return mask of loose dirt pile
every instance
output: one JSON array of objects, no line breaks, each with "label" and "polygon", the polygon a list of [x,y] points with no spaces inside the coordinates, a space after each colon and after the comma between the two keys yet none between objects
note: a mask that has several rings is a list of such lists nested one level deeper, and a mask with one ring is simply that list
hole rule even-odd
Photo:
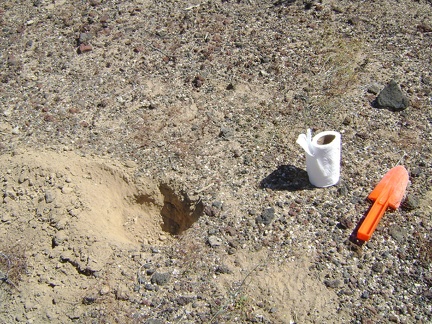
[{"label": "loose dirt pile", "polygon": [[[7,276],[10,271],[18,274],[18,270],[32,278],[20,289],[12,276],[8,282],[14,290],[20,291],[25,309],[35,311],[36,318],[47,316],[57,318],[56,314],[64,312],[65,303],[79,304],[81,300],[79,279],[82,275],[100,277],[114,261],[113,256],[116,249],[123,251],[134,250],[139,251],[141,246],[150,244],[155,247],[160,243],[169,244],[172,240],[169,234],[178,234],[192,225],[202,211],[202,203],[194,204],[165,184],[159,186],[152,181],[144,178],[134,179],[130,171],[135,163],[127,162],[128,167],[110,165],[105,161],[91,157],[78,157],[74,153],[38,152],[27,150],[11,155],[3,155],[0,160],[4,196],[2,208],[2,226],[1,230],[2,244],[6,249],[2,254],[2,273]],[[20,304],[17,309],[8,308],[8,314],[19,313]],[[21,263],[14,265],[16,258]]]}]

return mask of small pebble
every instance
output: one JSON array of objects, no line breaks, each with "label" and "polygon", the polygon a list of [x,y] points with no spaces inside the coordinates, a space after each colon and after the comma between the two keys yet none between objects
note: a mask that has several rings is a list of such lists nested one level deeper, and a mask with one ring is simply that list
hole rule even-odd
[{"label": "small pebble", "polygon": [[73,188],[65,186],[62,188],[62,193],[65,194],[71,194],[69,193],[73,192]]},{"label": "small pebble", "polygon": [[374,84],[370,84],[367,89],[367,92],[371,93],[376,95],[377,94],[379,93],[382,87],[378,84],[376,83],[372,83]]},{"label": "small pebble", "polygon": [[155,290],[155,286],[151,284],[146,284],[144,288],[149,291],[153,291]]},{"label": "small pebble", "polygon": [[79,47],[78,51],[79,53],[80,54],[92,51],[92,46],[90,45],[81,44]]},{"label": "small pebble", "polygon": [[377,273],[381,273],[383,271],[384,267],[383,263],[381,262],[377,262],[372,265],[372,270]]},{"label": "small pebble", "polygon": [[224,265],[219,265],[221,266],[217,266],[215,272],[218,274],[228,274],[233,272],[228,268],[228,267]]},{"label": "small pebble", "polygon": [[17,125],[16,127],[12,129],[12,134],[14,135],[18,135],[20,133],[19,128]]},{"label": "small pebble", "polygon": [[336,279],[334,280],[325,280],[324,283],[327,287],[332,288],[337,288],[341,286],[342,284],[340,280]]},{"label": "small pebble", "polygon": [[341,228],[344,229],[349,229],[353,228],[354,224],[353,224],[352,220],[346,217],[342,217],[340,220],[340,224],[339,222]]},{"label": "small pebble", "polygon": [[400,226],[398,225],[394,225],[390,230],[390,235],[396,242],[401,243],[405,240],[406,235],[406,231]]},{"label": "small pebble", "polygon": [[273,220],[275,215],[275,211],[274,208],[268,208],[264,210],[261,215],[256,218],[256,222],[259,223],[261,223],[265,225],[269,225],[272,221]]},{"label": "small pebble", "polygon": [[151,282],[152,284],[156,284],[161,286],[167,284],[170,279],[171,276],[170,273],[165,273],[155,272],[151,278]]},{"label": "small pebble", "polygon": [[53,244],[56,246],[60,245],[61,244],[65,241],[68,240],[68,235],[64,232],[66,231],[60,231],[54,236],[53,240]]},{"label": "small pebble", "polygon": [[207,205],[204,209],[204,213],[208,216],[213,217],[216,215],[217,215],[217,211],[216,208]]},{"label": "small pebble", "polygon": [[105,295],[109,293],[110,291],[110,287],[106,285],[104,285],[100,288],[99,293],[101,295]]},{"label": "small pebble", "polygon": [[220,209],[222,208],[223,204],[221,201],[214,201],[212,204],[213,207]]},{"label": "small pebble", "polygon": [[79,37],[79,43],[81,44],[86,43],[91,40],[92,36],[90,33],[81,33]]},{"label": "small pebble", "polygon": [[212,247],[217,247],[221,245],[222,244],[222,240],[220,238],[213,235],[212,235],[208,237],[208,244]]},{"label": "small pebble", "polygon": [[53,202],[55,198],[53,193],[51,192],[53,191],[47,190],[45,192],[45,199],[46,203],[51,203]]},{"label": "small pebble", "polygon": [[118,300],[122,300],[125,301],[129,300],[129,291],[126,285],[120,283],[116,291],[116,297]]}]

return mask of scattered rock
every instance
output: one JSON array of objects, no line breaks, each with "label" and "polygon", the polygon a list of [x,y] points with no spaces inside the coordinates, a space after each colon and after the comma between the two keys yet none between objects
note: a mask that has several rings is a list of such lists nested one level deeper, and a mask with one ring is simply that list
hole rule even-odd
[{"label": "scattered rock", "polygon": [[137,163],[136,162],[131,160],[128,160],[124,162],[124,165],[128,168],[129,168],[133,169],[137,167]]},{"label": "scattered rock", "polygon": [[76,320],[80,319],[80,318],[83,314],[84,313],[84,309],[81,307],[75,307],[71,309],[71,311],[66,315],[72,320]]},{"label": "scattered rock", "polygon": [[[7,322],[125,322],[156,323],[183,322],[284,322],[284,316],[294,309],[297,322],[387,322],[393,313],[402,321],[427,321],[430,316],[430,273],[429,215],[430,153],[429,137],[432,75],[424,59],[430,49],[420,46],[430,41],[430,8],[423,1],[399,2],[399,6],[352,7],[327,1],[269,1],[268,6],[257,1],[226,1],[170,6],[154,1],[78,1],[74,7],[66,0],[50,1],[33,0],[14,7],[14,1],[6,1],[0,20],[4,50],[0,78],[2,103],[0,124],[2,167],[1,178],[3,205],[0,214],[0,271],[1,300]],[[397,162],[397,152],[404,150],[412,184],[402,208],[388,217],[371,244],[350,246],[347,237],[370,205],[364,200],[379,170]],[[310,189],[302,153],[289,145],[298,127],[316,118],[313,128],[342,128],[346,147],[342,166],[345,184],[323,190]],[[357,89],[349,73],[359,69],[361,80],[378,80],[376,73],[382,63],[381,77],[392,73],[405,74],[407,87],[401,90],[412,100],[408,112],[396,114],[383,110],[370,111],[363,101],[376,99],[385,85],[364,83],[365,98],[353,98]],[[146,186],[135,181],[145,175],[179,181],[183,190],[204,189],[193,194],[202,199],[202,209],[183,196],[173,200],[155,186],[155,195],[147,199]],[[8,274],[21,292],[5,281],[10,244],[14,248],[23,242],[30,273],[15,282],[13,268]],[[161,208],[167,215],[179,212],[178,223],[206,214],[185,232],[172,235],[162,232]],[[253,283],[245,296],[239,295],[233,308],[215,317],[247,274]],[[357,34],[352,38],[331,38],[338,29]],[[83,164],[68,158],[74,155],[91,158]],[[29,151],[50,151],[48,159]],[[278,169],[273,181],[259,182]],[[280,24],[289,20],[290,29],[281,31]],[[66,164],[58,162],[55,153],[67,158]],[[17,253],[9,260],[18,265]],[[213,13],[225,11],[220,20]],[[143,16],[152,18],[140,25]],[[402,31],[395,35],[395,23]],[[303,294],[312,287],[314,294]]]},{"label": "scattered rock", "polygon": [[63,242],[68,240],[68,236],[66,232],[64,231],[60,231],[56,233],[56,234],[53,238],[53,244],[54,246],[58,246],[62,244]]},{"label": "scattered rock", "polygon": [[375,262],[372,266],[372,271],[378,273],[382,273],[384,269],[384,264],[381,262]]},{"label": "scattered rock", "polygon": [[234,90],[235,88],[233,84],[231,83],[229,83],[226,88],[226,90]]},{"label": "scattered rock", "polygon": [[101,4],[101,0],[90,0],[90,2],[89,2],[92,7],[95,7]]},{"label": "scattered rock", "polygon": [[194,298],[192,297],[181,296],[177,298],[176,301],[179,306],[187,306],[185,305],[189,304],[194,301]]},{"label": "scattered rock", "polygon": [[74,190],[73,188],[68,186],[64,186],[62,189],[62,193],[65,194],[69,194],[73,192]]},{"label": "scattered rock", "polygon": [[92,38],[92,34],[88,33],[81,33],[79,36],[79,44],[88,44],[88,43],[91,39]]},{"label": "scattered rock", "polygon": [[147,283],[146,285],[145,283],[144,289],[148,291],[152,291],[156,290],[156,287],[153,285],[149,283]]},{"label": "scattered rock", "polygon": [[86,255],[86,261],[85,270],[88,272],[93,273],[98,271],[102,271],[104,267],[108,261],[112,253],[112,250],[110,246],[101,242],[96,242],[90,246],[87,251],[89,255]]},{"label": "scattered rock", "polygon": [[360,20],[357,16],[354,16],[352,17],[347,20],[348,24],[355,26],[359,24]]},{"label": "scattered rock", "polygon": [[381,86],[379,84],[375,83],[371,84],[370,84],[367,89],[367,92],[377,95],[380,91],[381,90]]},{"label": "scattered rock", "polygon": [[99,294],[103,296],[104,295],[108,294],[110,291],[110,287],[108,285],[104,285],[100,288],[99,293]]},{"label": "scattered rock", "polygon": [[86,296],[82,299],[82,303],[85,305],[89,305],[93,304],[96,300],[97,298],[93,296]]},{"label": "scattered rock", "polygon": [[208,230],[208,234],[210,235],[214,235],[218,233],[219,233],[219,229],[215,228],[211,228]]},{"label": "scattered rock", "polygon": [[3,215],[2,213],[1,220],[2,222],[7,223],[12,220],[12,218],[10,214],[6,213],[4,213]]},{"label": "scattered rock", "polygon": [[109,17],[107,14],[105,14],[101,16],[99,20],[102,25],[103,28],[107,28],[108,27]]},{"label": "scattered rock", "polygon": [[158,319],[152,318],[150,319],[149,319],[144,323],[147,324],[163,324],[166,322]]},{"label": "scattered rock", "polygon": [[220,130],[219,137],[220,137],[227,140],[228,139],[234,135],[234,130],[231,128],[222,126]]},{"label": "scattered rock", "polygon": [[130,299],[129,292],[129,291],[126,285],[120,283],[116,290],[115,295],[116,293],[116,299],[126,301]]},{"label": "scattered rock", "polygon": [[212,235],[208,237],[208,244],[212,247],[217,247],[221,245],[222,243],[222,242],[221,238],[220,238],[216,236]]},{"label": "scattered rock", "polygon": [[347,126],[351,124],[352,122],[352,118],[350,116],[346,116],[343,121],[343,123],[342,121],[343,125]]},{"label": "scattered rock", "polygon": [[336,279],[334,280],[325,280],[324,283],[327,287],[332,288],[337,288],[341,287],[342,283],[340,280]]},{"label": "scattered rock", "polygon": [[421,176],[421,175],[423,172],[422,168],[418,166],[414,167],[411,171],[410,169],[410,173],[411,177],[417,177]]},{"label": "scattered rock", "polygon": [[420,203],[419,198],[413,195],[408,195],[401,205],[403,209],[409,211],[414,210],[420,207]]},{"label": "scattered rock", "polygon": [[18,65],[18,61],[14,55],[9,55],[7,61],[8,65],[10,66],[14,66]]},{"label": "scattered rock", "polygon": [[18,135],[20,133],[19,128],[18,126],[14,127],[12,130],[12,134],[14,135]]},{"label": "scattered rock", "polygon": [[170,279],[171,276],[170,273],[167,273],[155,272],[151,278],[151,282],[152,284],[156,284],[160,286],[167,284]]},{"label": "scattered rock", "polygon": [[343,289],[341,293],[348,296],[353,296],[354,294],[354,292],[352,290],[348,289]]},{"label": "scattered rock", "polygon": [[192,84],[194,87],[199,88],[203,85],[205,80],[202,76],[198,75],[193,79]]},{"label": "scattered rock", "polygon": [[228,266],[223,265],[220,265],[216,267],[215,272],[217,274],[229,274],[233,272],[227,267]]},{"label": "scattered rock", "polygon": [[222,209],[223,207],[223,203],[221,201],[217,200],[212,203],[212,207],[219,208],[217,209]]},{"label": "scattered rock", "polygon": [[265,225],[269,225],[271,223],[275,216],[275,212],[274,208],[271,207],[264,210],[256,219],[257,224],[261,223]]},{"label": "scattered rock", "polygon": [[420,23],[422,24],[417,25],[417,30],[422,33],[428,33],[432,32],[432,26],[428,24],[424,23]]},{"label": "scattered rock", "polygon": [[399,85],[393,79],[389,83],[378,95],[376,102],[377,107],[382,108],[387,108],[392,110],[399,111],[403,110],[407,108],[409,104],[409,100],[403,93]]},{"label": "scattered rock", "polygon": [[204,213],[208,216],[212,217],[216,216],[217,212],[218,212],[217,209],[212,206],[207,205],[204,209]]},{"label": "scattered rock", "polygon": [[339,222],[340,227],[343,229],[349,229],[353,228],[354,225],[352,220],[350,218],[346,217],[342,217]]},{"label": "scattered rock", "polygon": [[151,247],[151,251],[153,254],[157,254],[160,253],[160,249],[157,247]]},{"label": "scattered rock", "polygon": [[265,64],[270,62],[271,60],[271,58],[267,56],[262,56],[260,59],[261,64]]},{"label": "scattered rock", "polygon": [[80,44],[79,48],[78,49],[78,53],[81,54],[92,51],[92,46],[90,45]]},{"label": "scattered rock", "polygon": [[30,311],[35,309],[39,307],[33,302],[34,301],[28,300],[26,302],[25,300],[24,307],[26,311]]},{"label": "scattered rock", "polygon": [[427,299],[432,301],[432,289],[427,289],[429,290],[424,291],[422,295],[423,295],[423,297]]},{"label": "scattered rock", "polygon": [[54,201],[55,197],[55,196],[51,190],[46,190],[45,193],[45,199],[46,203],[52,203]]}]

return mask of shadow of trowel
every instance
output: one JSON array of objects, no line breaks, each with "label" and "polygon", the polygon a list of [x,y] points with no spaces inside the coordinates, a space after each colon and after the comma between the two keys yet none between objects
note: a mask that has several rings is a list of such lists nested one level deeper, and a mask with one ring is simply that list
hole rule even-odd
[{"label": "shadow of trowel", "polygon": [[349,238],[349,241],[359,247],[362,247],[365,243],[365,241],[358,239],[357,236],[358,231],[366,217],[371,207],[370,207],[368,211],[366,211],[362,217],[358,222],[356,226],[352,232]]}]

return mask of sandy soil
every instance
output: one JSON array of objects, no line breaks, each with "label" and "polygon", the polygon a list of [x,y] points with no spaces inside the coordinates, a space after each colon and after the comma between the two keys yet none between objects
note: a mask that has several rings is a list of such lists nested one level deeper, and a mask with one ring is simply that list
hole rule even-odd
[{"label": "sandy soil", "polygon": [[[99,1],[6,1],[0,2],[0,175],[2,182],[0,213],[0,321],[4,323],[246,323],[427,323],[432,321],[431,229],[432,225],[432,107],[432,6],[430,1],[228,1]],[[315,133],[332,129],[342,134],[341,181],[330,188],[315,188],[308,182],[303,149],[294,141],[310,127]],[[411,178],[401,209],[386,213],[371,240],[365,243],[352,239],[355,229],[372,204],[366,197],[391,166],[404,164]],[[393,79],[409,100],[409,107],[401,111],[375,107],[376,96]]]}]

